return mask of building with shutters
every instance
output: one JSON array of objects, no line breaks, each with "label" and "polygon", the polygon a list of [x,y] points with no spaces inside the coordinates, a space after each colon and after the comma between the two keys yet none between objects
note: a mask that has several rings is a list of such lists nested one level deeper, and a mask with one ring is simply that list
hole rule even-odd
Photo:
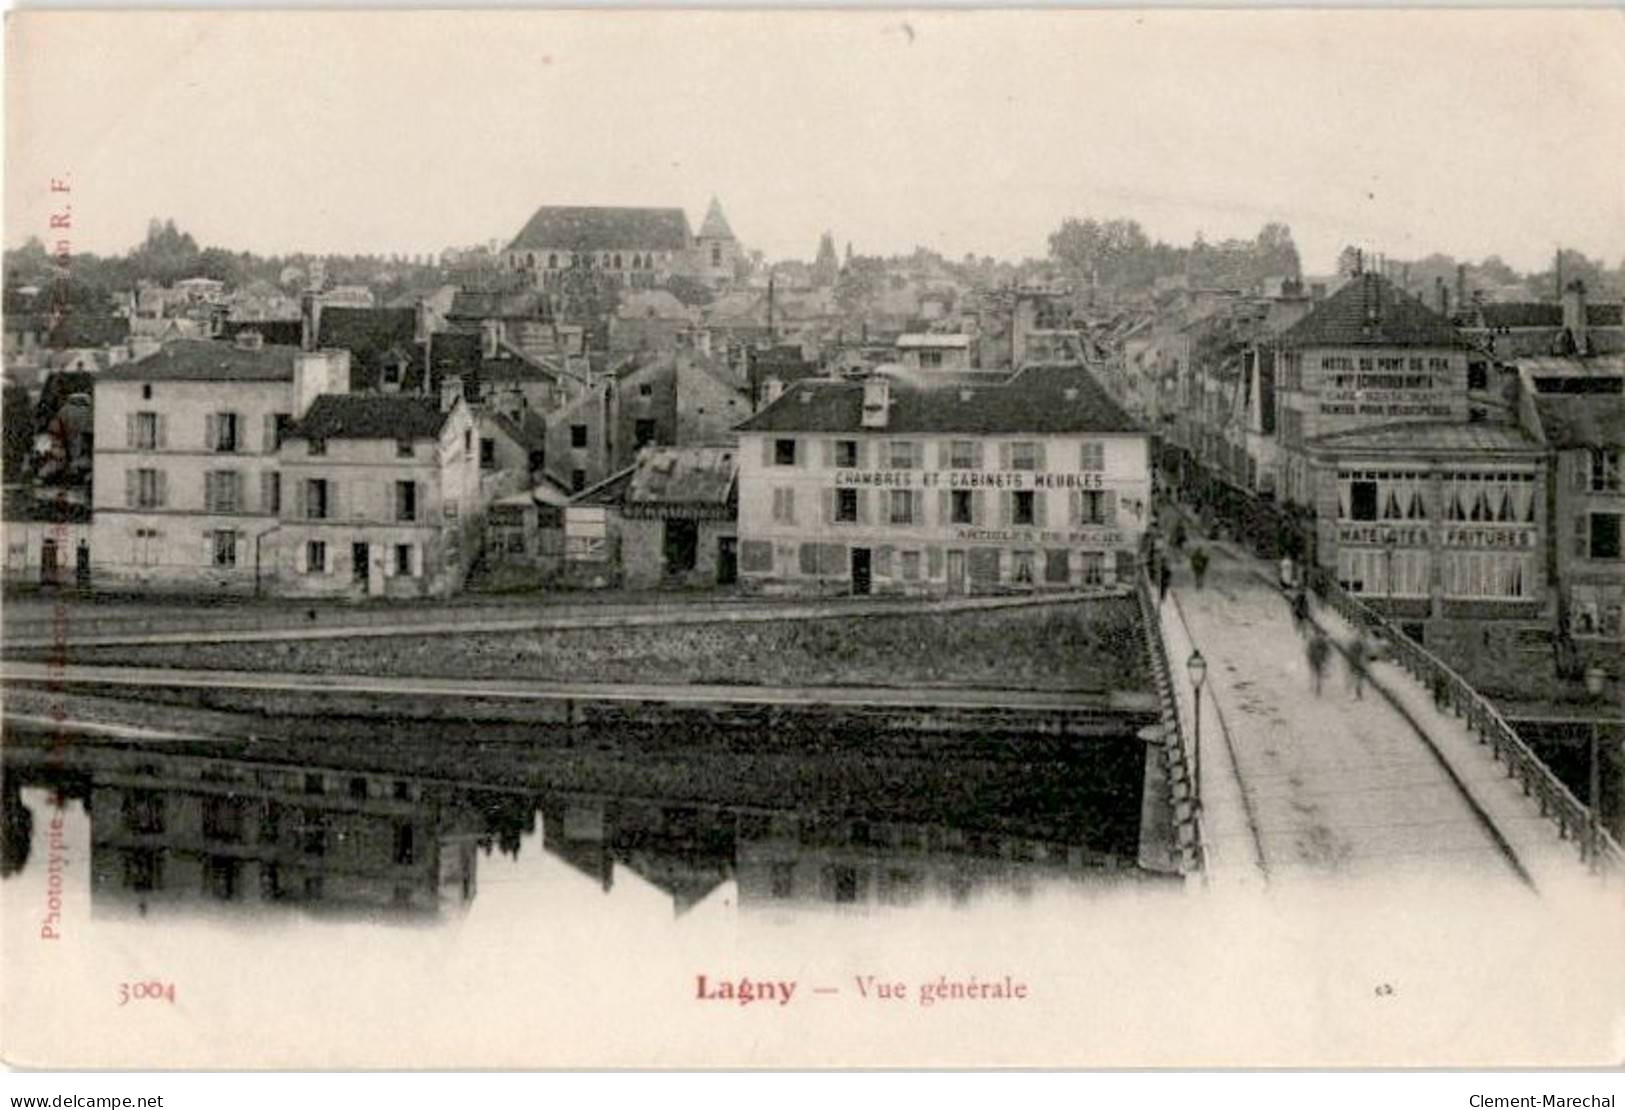
[{"label": "building with shutters", "polygon": [[94,387],[93,534],[94,576],[97,583],[208,592],[254,590],[267,568],[279,516],[278,445],[302,409],[321,394],[347,390],[350,372],[348,351],[315,351],[265,344],[258,333],[246,330],[230,342],[180,339],[145,358],[112,367],[98,375]]},{"label": "building with shutters", "polygon": [[1128,581],[1152,512],[1149,438],[1080,366],[1030,366],[1006,378],[878,374],[865,381],[809,379],[795,383],[739,429],[739,577],[743,584],[769,592],[958,593],[1074,588]]},{"label": "building with shutters", "polygon": [[330,394],[317,397],[287,435],[280,452],[281,491],[274,590],[285,596],[423,597],[448,595],[459,588],[477,551],[483,524],[478,435],[459,380],[449,379],[440,399],[398,394]]}]

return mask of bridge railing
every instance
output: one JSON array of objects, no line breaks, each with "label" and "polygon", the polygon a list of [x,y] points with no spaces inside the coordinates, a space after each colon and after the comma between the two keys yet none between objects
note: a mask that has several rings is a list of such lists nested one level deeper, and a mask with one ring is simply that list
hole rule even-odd
[{"label": "bridge railing", "polygon": [[1341,588],[1328,574],[1316,583],[1317,591],[1343,618],[1360,630],[1381,636],[1397,662],[1432,693],[1436,703],[1462,717],[1481,743],[1490,745],[1493,757],[1505,766],[1507,775],[1518,780],[1525,795],[1536,798],[1542,815],[1556,822],[1561,838],[1576,840],[1582,859],[1589,860],[1596,869],[1625,874],[1625,851],[1592,811],[1546,766],[1489,700],[1484,697],[1446,663],[1409,638],[1389,620]]},{"label": "bridge railing", "polygon": [[1169,780],[1170,799],[1174,813],[1174,830],[1182,869],[1186,874],[1206,871],[1205,846],[1193,775],[1195,764],[1189,738],[1180,724],[1174,682],[1164,642],[1148,563],[1142,563],[1143,573],[1137,576],[1136,594],[1146,638],[1152,679],[1164,725],[1162,753]]}]

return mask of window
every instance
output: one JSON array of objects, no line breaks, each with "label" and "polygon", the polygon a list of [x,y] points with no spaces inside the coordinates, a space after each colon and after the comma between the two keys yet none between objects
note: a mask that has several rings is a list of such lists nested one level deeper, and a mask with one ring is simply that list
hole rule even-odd
[{"label": "window", "polygon": [[398,440],[396,449],[398,458],[412,458],[414,454],[414,445],[412,441],[403,439],[404,440]]},{"label": "window", "polygon": [[1351,484],[1350,501],[1350,519],[1361,521],[1374,521],[1378,519],[1378,510],[1377,483],[1373,481],[1356,481]]},{"label": "window", "polygon": [[242,475],[234,471],[214,471],[205,474],[205,512],[227,514],[242,511]]},{"label": "window", "polygon": [[149,383],[142,385],[141,390],[142,400],[151,400],[153,396],[153,386]]},{"label": "window", "polygon": [[923,456],[921,445],[906,441],[891,441],[888,450],[887,464],[891,469],[902,470],[914,469]]},{"label": "window", "polygon": [[1612,448],[1595,448],[1590,451],[1591,461],[1591,478],[1590,487],[1593,491],[1606,492],[1618,492],[1621,488],[1620,450]]},{"label": "window", "polygon": [[281,511],[281,477],[280,473],[273,471],[262,472],[262,511],[271,515],[279,515]]},{"label": "window", "polygon": [[410,865],[414,863],[416,858],[414,828],[410,823],[402,822],[396,825],[394,831],[394,862],[398,865]]},{"label": "window", "polygon": [[973,513],[973,495],[971,490],[952,490],[951,495],[951,522],[955,524],[974,524]]},{"label": "window", "polygon": [[1100,524],[1111,523],[1107,518],[1107,499],[1105,491],[1083,491],[1080,496],[1079,505],[1079,522],[1085,524]]},{"label": "window", "polygon": [[653,396],[653,387],[651,383],[640,383],[638,390],[639,396],[645,398],[649,398]]},{"label": "window", "polygon": [[920,551],[902,551],[899,556],[901,576],[905,581],[915,581],[920,578],[921,564]]},{"label": "window", "polygon": [[587,448],[588,444],[588,426],[584,424],[572,424],[570,429],[571,447],[577,449]]},{"label": "window", "polygon": [[795,523],[794,488],[781,488],[773,489],[773,497],[772,518],[774,522],[791,524]]},{"label": "window", "polygon": [[[1473,362],[1468,364],[1468,389],[1481,391],[1488,388],[1488,377],[1486,364],[1482,362]],[[1414,364],[1420,360],[1413,360]]]},{"label": "window", "polygon": [[1032,584],[1035,580],[1035,553],[1031,551],[1017,550],[1012,553],[1012,580],[1019,584]]},{"label": "window", "polygon": [[711,247],[711,265],[719,268],[722,264],[722,250],[720,244],[713,244]]},{"label": "window", "polygon": [[1589,558],[1601,560],[1617,560],[1621,558],[1621,513],[1591,513],[1589,523]]},{"label": "window", "polygon": [[952,440],[950,444],[950,468],[956,470],[965,470],[974,469],[980,466],[976,442],[967,440]]},{"label": "window", "polygon": [[1063,549],[1052,549],[1045,552],[1045,582],[1052,584],[1063,584],[1069,581],[1069,552]]},{"label": "window", "polygon": [[325,573],[327,568],[326,551],[326,544],[322,541],[309,541],[306,546],[306,556],[307,572],[312,574]]},{"label": "window", "polygon": [[836,440],[834,450],[834,465],[839,468],[852,469],[858,467],[858,443],[854,440]]},{"label": "window", "polygon": [[913,490],[890,490],[889,495],[889,501],[890,507],[889,520],[891,524],[911,524],[915,523]]},{"label": "window", "polygon": [[572,492],[580,492],[586,488],[586,471],[578,468],[571,471],[571,484]]},{"label": "window", "polygon": [[1080,445],[1080,469],[1084,471],[1104,471],[1104,444],[1097,442],[1085,442]]},{"label": "window", "polygon": [[402,576],[413,576],[412,544],[397,544],[394,549],[395,557],[395,574]]},{"label": "window", "polygon": [[1012,522],[1017,525],[1033,525],[1035,521],[1035,497],[1033,491],[1015,491],[1012,495]]},{"label": "window", "polygon": [[236,558],[238,534],[235,530],[216,530],[213,534],[213,564],[217,567],[229,568],[236,566]]},{"label": "window", "polygon": [[132,447],[142,450],[155,450],[157,445],[158,414],[149,412],[136,413],[133,428]]},{"label": "window", "polygon": [[229,453],[238,451],[238,418],[236,413],[215,413],[209,420],[212,441],[209,446],[216,452]]},{"label": "window", "polygon": [[480,469],[485,470],[494,470],[496,466],[495,440],[488,437],[482,437],[480,441]]},{"label": "window", "polygon": [[1087,585],[1099,585],[1103,583],[1104,554],[1100,552],[1085,552],[1081,554],[1082,564],[1082,582]]},{"label": "window", "polygon": [[315,520],[327,519],[329,514],[329,482],[324,479],[307,479],[305,488],[306,504],[305,518]]},{"label": "window", "polygon": [[836,490],[835,517],[836,522],[851,523],[858,521],[858,490],[851,488],[841,488]]},{"label": "window", "polygon": [[795,466],[797,455],[796,449],[797,441],[793,439],[775,439],[773,449],[773,457],[774,465],[781,466]]},{"label": "window", "polygon": [[155,791],[141,790],[132,790],[123,795],[123,819],[127,833],[143,835],[156,835],[165,832],[165,796]]},{"label": "window", "polygon": [[326,455],[326,445],[325,440],[318,438],[313,438],[307,441],[307,451],[309,456],[315,456],[317,457]]},{"label": "window", "polygon": [[635,420],[634,429],[634,436],[635,446],[640,447],[654,443],[656,439],[656,420],[647,418]]},{"label": "window", "polygon": [[939,350],[920,350],[918,353],[919,363],[922,368],[941,368],[944,363],[944,353]]},{"label": "window", "polygon": [[1030,442],[1018,442],[1010,445],[1010,469],[1033,471],[1038,469],[1037,453],[1037,444]]},{"label": "window", "polygon": [[417,493],[417,483],[413,481],[396,481],[396,508],[395,519],[399,522],[411,522],[416,521],[418,516]]},{"label": "window", "polygon": [[136,506],[142,508],[156,508],[162,505],[160,472],[149,468],[136,470]]}]

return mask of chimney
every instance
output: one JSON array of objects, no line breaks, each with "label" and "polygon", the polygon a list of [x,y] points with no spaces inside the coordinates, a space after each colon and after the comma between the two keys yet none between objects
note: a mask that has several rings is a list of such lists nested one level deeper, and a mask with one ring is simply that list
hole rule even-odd
[{"label": "chimney", "polygon": [[321,300],[314,292],[306,291],[301,295],[301,348],[305,351],[315,351],[318,346],[321,309]]},{"label": "chimney", "polygon": [[1575,352],[1582,356],[1590,353],[1587,320],[1586,287],[1582,280],[1576,279],[1565,287],[1562,298],[1563,324],[1573,342]]},{"label": "chimney", "polygon": [[1435,291],[1438,310],[1441,315],[1446,317],[1450,315],[1451,298],[1449,289],[1443,277],[1439,275],[1435,282]]},{"label": "chimney", "polygon": [[1459,306],[1464,306],[1467,302],[1466,277],[1466,265],[1458,263],[1456,271],[1455,303]]},{"label": "chimney", "polygon": [[342,394],[349,391],[350,352],[346,350],[300,352],[295,358],[293,385],[295,419],[301,419],[317,397],[325,393]]},{"label": "chimney", "polygon": [[770,404],[778,399],[784,393],[784,382],[776,376],[770,376],[763,381],[763,405]]},{"label": "chimney", "polygon": [[449,374],[442,378],[440,393],[440,407],[442,411],[451,411],[464,394],[463,380],[461,376]]},{"label": "chimney", "polygon": [[888,427],[890,398],[890,382],[883,377],[871,377],[864,382],[861,425],[866,428],[883,428]]}]

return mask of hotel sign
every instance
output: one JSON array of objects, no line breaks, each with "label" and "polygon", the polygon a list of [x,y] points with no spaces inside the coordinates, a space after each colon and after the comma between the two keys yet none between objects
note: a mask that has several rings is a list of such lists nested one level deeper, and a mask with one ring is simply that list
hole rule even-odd
[{"label": "hotel sign", "polygon": [[1435,391],[1371,390],[1357,391],[1339,390],[1322,392],[1319,402],[1319,412],[1326,415],[1394,416],[1411,417],[1449,417],[1454,413],[1450,404],[1453,393]]},{"label": "hotel sign", "polygon": [[920,488],[929,489],[1056,490],[1100,490],[1106,488],[1102,472],[1040,472],[1016,470],[991,472],[972,470],[837,470],[835,474],[836,487],[868,487],[897,489]]}]

